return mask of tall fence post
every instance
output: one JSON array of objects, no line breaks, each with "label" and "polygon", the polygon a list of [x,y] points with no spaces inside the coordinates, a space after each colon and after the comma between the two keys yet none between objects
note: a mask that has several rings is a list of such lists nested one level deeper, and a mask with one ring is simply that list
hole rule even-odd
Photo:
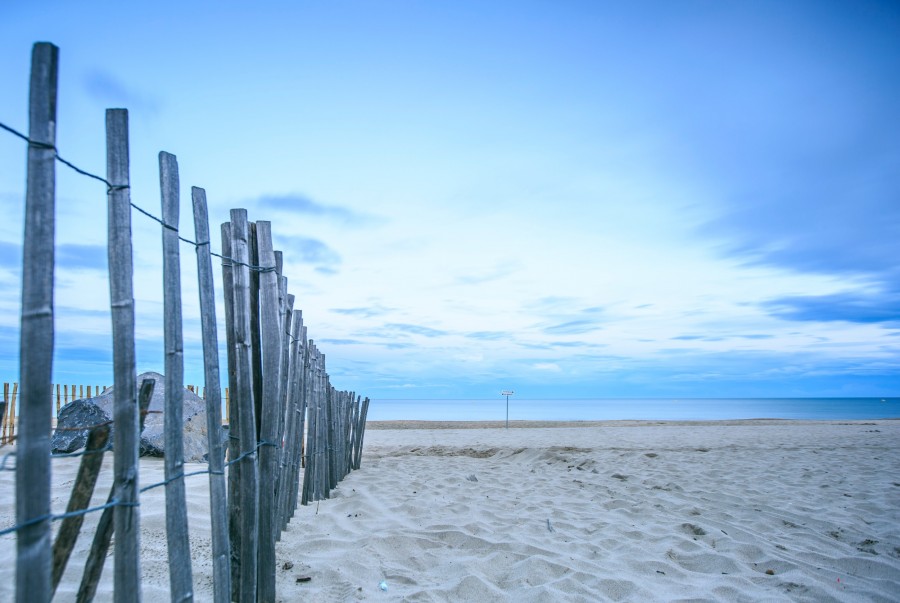
[{"label": "tall fence post", "polygon": [[271,223],[259,220],[256,224],[259,265],[268,270],[260,271],[260,326],[263,365],[262,400],[257,406],[260,410],[261,433],[260,438],[262,445],[259,451],[259,479],[260,483],[258,573],[258,597],[261,602],[275,601],[275,558],[276,494],[275,490],[276,474],[276,445],[280,445],[277,432],[281,382],[280,371],[282,359],[281,340],[282,323],[278,297],[278,276],[275,270],[275,258],[271,235]]},{"label": "tall fence post", "polygon": [[[262,354],[260,327],[260,272],[256,270],[249,270],[250,333],[250,340],[252,364],[252,383],[254,404],[255,430],[257,441],[261,437],[261,407],[263,399]],[[248,222],[248,263],[252,266],[260,266],[258,250],[257,233],[257,226],[255,222]]]},{"label": "tall fence post", "polygon": [[163,272],[165,361],[164,462],[166,485],[166,533],[167,537],[171,596],[173,601],[193,601],[192,575],[184,478],[183,439],[183,345],[179,242],[178,236],[179,212],[179,182],[177,161],[174,155],[160,151],[159,158],[162,207]]},{"label": "tall fence post", "polygon": [[108,257],[113,346],[114,390],[114,469],[115,497],[120,504],[114,515],[116,542],[114,566],[114,594],[116,602],[140,601],[140,516],[137,506],[139,502],[139,445],[135,347],[134,336],[133,262],[132,253],[129,160],[128,113],[123,109],[109,109],[106,113],[107,143],[107,178],[111,186],[108,192]]},{"label": "tall fence post", "polygon": [[[236,394],[238,390],[236,368],[237,363],[235,337],[236,329],[234,311],[234,282],[233,273],[235,269],[232,259],[232,228],[231,221],[221,224],[221,233],[222,253],[224,257],[222,265],[223,277],[223,290],[228,370],[228,388],[226,388],[226,411],[229,429],[228,446],[229,461],[235,461],[240,455],[240,444],[239,413],[236,407],[238,398]],[[231,552],[230,556],[231,578],[231,601],[239,601],[240,589],[240,567],[241,535],[240,462],[230,462],[228,470],[228,515]]]},{"label": "tall fence post", "polygon": [[205,386],[203,391],[208,393],[206,400],[211,523],[212,529],[213,576],[214,596],[216,603],[228,603],[231,597],[230,574],[230,548],[228,536],[228,520],[226,498],[226,485],[224,473],[224,457],[221,434],[222,429],[217,329],[216,325],[214,285],[213,280],[206,195],[204,189],[193,187],[192,192],[198,271]]},{"label": "tall fence post", "polygon": [[[286,474],[286,459],[291,444],[288,440],[288,432],[289,426],[286,414],[290,401],[291,393],[292,357],[291,353],[294,348],[292,344],[291,322],[293,315],[293,305],[296,297],[287,293],[287,278],[279,275],[279,298],[283,300],[281,308],[282,314],[281,319],[282,349],[280,377],[281,384],[278,414],[278,424],[277,431],[281,445],[276,450],[276,461],[275,540],[279,542],[281,533],[281,518],[283,495],[286,485],[284,481]],[[281,259],[281,252],[276,252],[276,258]]]},{"label": "tall fence post", "polygon": [[[290,328],[290,359],[285,408],[284,429],[285,435],[278,493],[278,504],[279,534],[286,528],[290,501],[292,500],[294,461],[300,450],[302,439],[298,442],[297,434],[300,379],[300,374],[302,370],[302,354],[300,338],[301,314],[300,310],[292,310]],[[294,301],[294,296],[288,295],[288,304],[292,309]]]},{"label": "tall fence post", "polygon": [[110,426],[102,423],[90,430],[85,448],[86,454],[81,457],[81,461],[66,512],[72,515],[63,520],[53,547],[52,592],[55,593],[79,534],[85,515],[73,514],[86,509],[93,494],[99,472],[102,464],[104,451],[109,437]]},{"label": "tall fence post", "polygon": [[58,47],[48,43],[36,43],[32,53],[29,110],[29,137],[23,259],[20,349],[20,380],[22,391],[16,478],[16,522],[24,526],[17,533],[16,598],[20,603],[49,601],[51,597],[51,555],[50,498],[51,475],[49,442],[52,418],[50,401],[54,335],[53,290],[55,223],[55,149],[58,63]]},{"label": "tall fence post", "polygon": [[293,482],[290,493],[289,512],[285,522],[294,515],[300,497],[301,479],[301,468],[305,468],[306,464],[305,454],[308,446],[306,439],[307,409],[308,402],[309,348],[307,337],[307,327],[302,324],[302,311],[297,318],[300,322],[300,335],[301,355],[298,359],[300,363],[299,372],[299,397],[297,409],[298,424],[297,429],[297,450],[293,463],[292,478]]},{"label": "tall fence post", "polygon": [[318,439],[316,435],[318,413],[316,367],[318,360],[314,340],[307,340],[306,367],[305,371],[306,375],[305,397],[307,401],[307,438],[304,473],[301,500],[301,505],[307,505],[311,500],[315,500],[315,489],[313,485],[314,481]]},{"label": "tall fence post", "polygon": [[369,406],[370,400],[367,396],[363,402],[359,424],[360,422],[360,435],[358,445],[357,454],[356,469],[360,469],[362,448],[365,433],[367,413]]},{"label": "tall fence post", "polygon": [[[113,507],[107,507],[102,512],[96,528],[82,577],[76,597],[76,603],[87,603],[93,600],[102,572],[106,556],[113,532]],[[139,405],[139,434],[143,431],[145,419],[156,383],[154,379],[143,379],[138,395]],[[107,500],[108,504],[114,500],[116,487],[114,483]]]},{"label": "tall fence post", "polygon": [[9,421],[7,416],[10,409],[9,402],[10,401],[9,397],[10,391],[8,382],[4,382],[3,387],[3,409],[0,413],[0,444],[6,444],[7,441]]},{"label": "tall fence post", "polygon": [[240,591],[238,599],[241,603],[254,603],[257,593],[257,561],[259,489],[257,459],[257,437],[252,373],[251,302],[249,259],[249,228],[246,209],[231,210],[233,282],[234,339],[236,363],[236,386],[231,394],[236,400],[237,406],[231,420],[238,420],[241,458],[240,465],[241,547],[240,554]]}]

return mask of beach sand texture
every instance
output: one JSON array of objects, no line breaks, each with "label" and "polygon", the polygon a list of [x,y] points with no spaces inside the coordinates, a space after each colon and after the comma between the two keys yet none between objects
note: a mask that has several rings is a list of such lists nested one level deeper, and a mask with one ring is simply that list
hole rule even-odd
[{"label": "beach sand texture", "polygon": [[[277,547],[279,601],[900,601],[900,421],[834,422],[744,421],[697,423],[614,422],[583,427],[511,429],[380,429],[373,423],[367,431],[362,469],[351,473],[327,501],[299,508]],[[142,555],[144,600],[168,600],[163,491],[147,491],[142,500]],[[212,599],[207,477],[188,478],[189,514],[197,601]],[[7,535],[0,549],[0,601],[13,599],[15,536]],[[54,460],[54,512],[63,511],[78,460]],[[73,601],[90,538],[80,539],[56,600]],[[13,525],[13,473],[0,473],[0,526]],[[159,459],[142,459],[142,484],[162,479],[162,463]],[[111,601],[111,557],[96,600]],[[108,491],[110,471],[104,471],[93,504],[102,504]],[[84,526],[90,531],[97,519],[89,516]]]}]

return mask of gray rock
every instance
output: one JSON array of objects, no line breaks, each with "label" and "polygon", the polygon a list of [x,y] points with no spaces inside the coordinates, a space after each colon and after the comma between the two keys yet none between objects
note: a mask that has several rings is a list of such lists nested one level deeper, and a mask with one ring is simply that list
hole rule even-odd
[{"label": "gray rock", "polygon": [[[183,421],[184,461],[189,462],[206,461],[208,450],[205,401],[194,393],[184,390]],[[156,383],[146,419],[140,445],[142,456],[164,456],[165,446],[164,433],[165,380],[163,375],[153,372],[147,372],[138,376],[138,385],[145,379],[155,379]]]},{"label": "gray rock", "polygon": [[90,427],[110,421],[111,417],[91,399],[80,399],[67,404],[61,408],[58,417],[58,425],[51,439],[51,449],[53,453],[70,453],[83,448],[86,444]]},{"label": "gray rock", "polygon": [[[61,409],[57,429],[51,441],[53,452],[71,452],[85,446],[88,430],[85,426],[91,426],[109,419],[113,414],[113,388],[109,388],[97,397],[74,401]],[[189,462],[206,462],[208,455],[208,449],[205,401],[194,393],[184,390],[183,423],[184,461]],[[163,375],[155,372],[145,372],[137,377],[138,386],[145,379],[154,379],[156,382],[140,441],[140,455],[145,456],[165,456],[164,417],[165,383]],[[223,429],[221,438],[227,437]],[[114,441],[111,433],[109,441]]]}]

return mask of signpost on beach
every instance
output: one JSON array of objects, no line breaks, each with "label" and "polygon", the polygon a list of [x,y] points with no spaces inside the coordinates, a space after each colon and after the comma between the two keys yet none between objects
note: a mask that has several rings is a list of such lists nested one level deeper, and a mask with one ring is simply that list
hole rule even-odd
[{"label": "signpost on beach", "polygon": [[506,428],[509,429],[509,397],[515,393],[513,390],[502,390],[500,395],[506,397]]}]

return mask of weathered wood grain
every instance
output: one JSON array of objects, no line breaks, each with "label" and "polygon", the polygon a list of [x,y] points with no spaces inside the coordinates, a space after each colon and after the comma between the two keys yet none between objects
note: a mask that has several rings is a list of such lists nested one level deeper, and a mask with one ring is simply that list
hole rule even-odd
[{"label": "weathered wood grain", "polygon": [[236,263],[232,269],[233,283],[234,340],[236,367],[236,385],[233,394],[237,403],[236,413],[240,442],[240,497],[241,515],[240,560],[240,590],[238,600],[242,603],[256,602],[257,590],[258,512],[259,492],[257,457],[257,439],[252,366],[250,271],[248,267],[249,253],[249,228],[246,209],[233,209],[231,213],[232,257]]},{"label": "weathered wood grain", "polygon": [[[108,442],[110,430],[109,425],[104,424],[93,428],[89,433],[88,438],[67,508],[65,513],[72,513],[86,509],[92,497],[103,459],[103,452]],[[53,562],[52,577],[52,595],[56,591],[78,537],[85,515],[75,515],[63,520],[53,546],[52,555]]]},{"label": "weathered wood grain", "polygon": [[159,153],[162,219],[165,224],[162,228],[163,250],[163,286],[165,369],[164,436],[165,448],[164,465],[166,481],[166,531],[168,550],[170,593],[173,601],[193,601],[192,574],[184,478],[183,439],[183,402],[184,398],[182,313],[181,300],[180,255],[178,234],[179,216],[179,177],[176,156],[163,151]]},{"label": "weathered wood grain", "polygon": [[29,137],[23,256],[20,355],[21,406],[18,426],[16,486],[16,522],[24,526],[17,531],[16,598],[20,603],[49,601],[51,596],[51,558],[50,499],[51,471],[49,449],[52,409],[50,404],[54,335],[53,287],[55,230],[55,150],[58,60],[58,47],[48,43],[36,43],[32,52],[29,107]]},{"label": "weathered wood grain", "polygon": [[[260,502],[259,506],[258,597],[259,601],[275,601],[275,563],[276,494],[275,490],[276,472],[276,446],[280,446],[280,438],[277,432],[281,402],[282,324],[279,296],[278,275],[275,270],[259,273],[260,287],[260,328],[262,347],[262,403],[258,406],[261,410],[261,440],[264,444],[259,451]],[[257,241],[260,266],[276,268],[271,235],[271,223],[259,220],[256,224]]]},{"label": "weathered wood grain", "polygon": [[[240,456],[239,401],[236,371],[236,355],[234,315],[234,286],[232,256],[232,226],[229,221],[221,225],[221,235],[222,253],[224,257],[222,265],[223,277],[223,291],[228,372],[228,408],[229,424],[228,453],[229,461],[233,461]],[[234,602],[239,600],[240,586],[241,518],[240,477],[241,462],[231,462],[228,467],[228,515],[230,544],[231,598]]]},{"label": "weathered wood grain", "polygon": [[106,113],[107,147],[107,179],[112,186],[108,192],[108,261],[113,343],[114,397],[114,469],[115,497],[122,505],[114,514],[116,541],[114,568],[114,597],[117,602],[140,601],[140,514],[137,505],[139,501],[139,446],[135,343],[134,339],[135,321],[130,193],[128,113],[123,109],[108,109]]},{"label": "weathered wood grain", "polygon": [[210,249],[210,237],[206,194],[204,188],[192,187],[192,198],[198,270],[199,292],[206,400],[210,502],[212,539],[214,601],[218,603],[229,603],[231,596],[230,553],[224,460],[221,433],[222,427],[217,326],[216,321],[215,296]]}]

